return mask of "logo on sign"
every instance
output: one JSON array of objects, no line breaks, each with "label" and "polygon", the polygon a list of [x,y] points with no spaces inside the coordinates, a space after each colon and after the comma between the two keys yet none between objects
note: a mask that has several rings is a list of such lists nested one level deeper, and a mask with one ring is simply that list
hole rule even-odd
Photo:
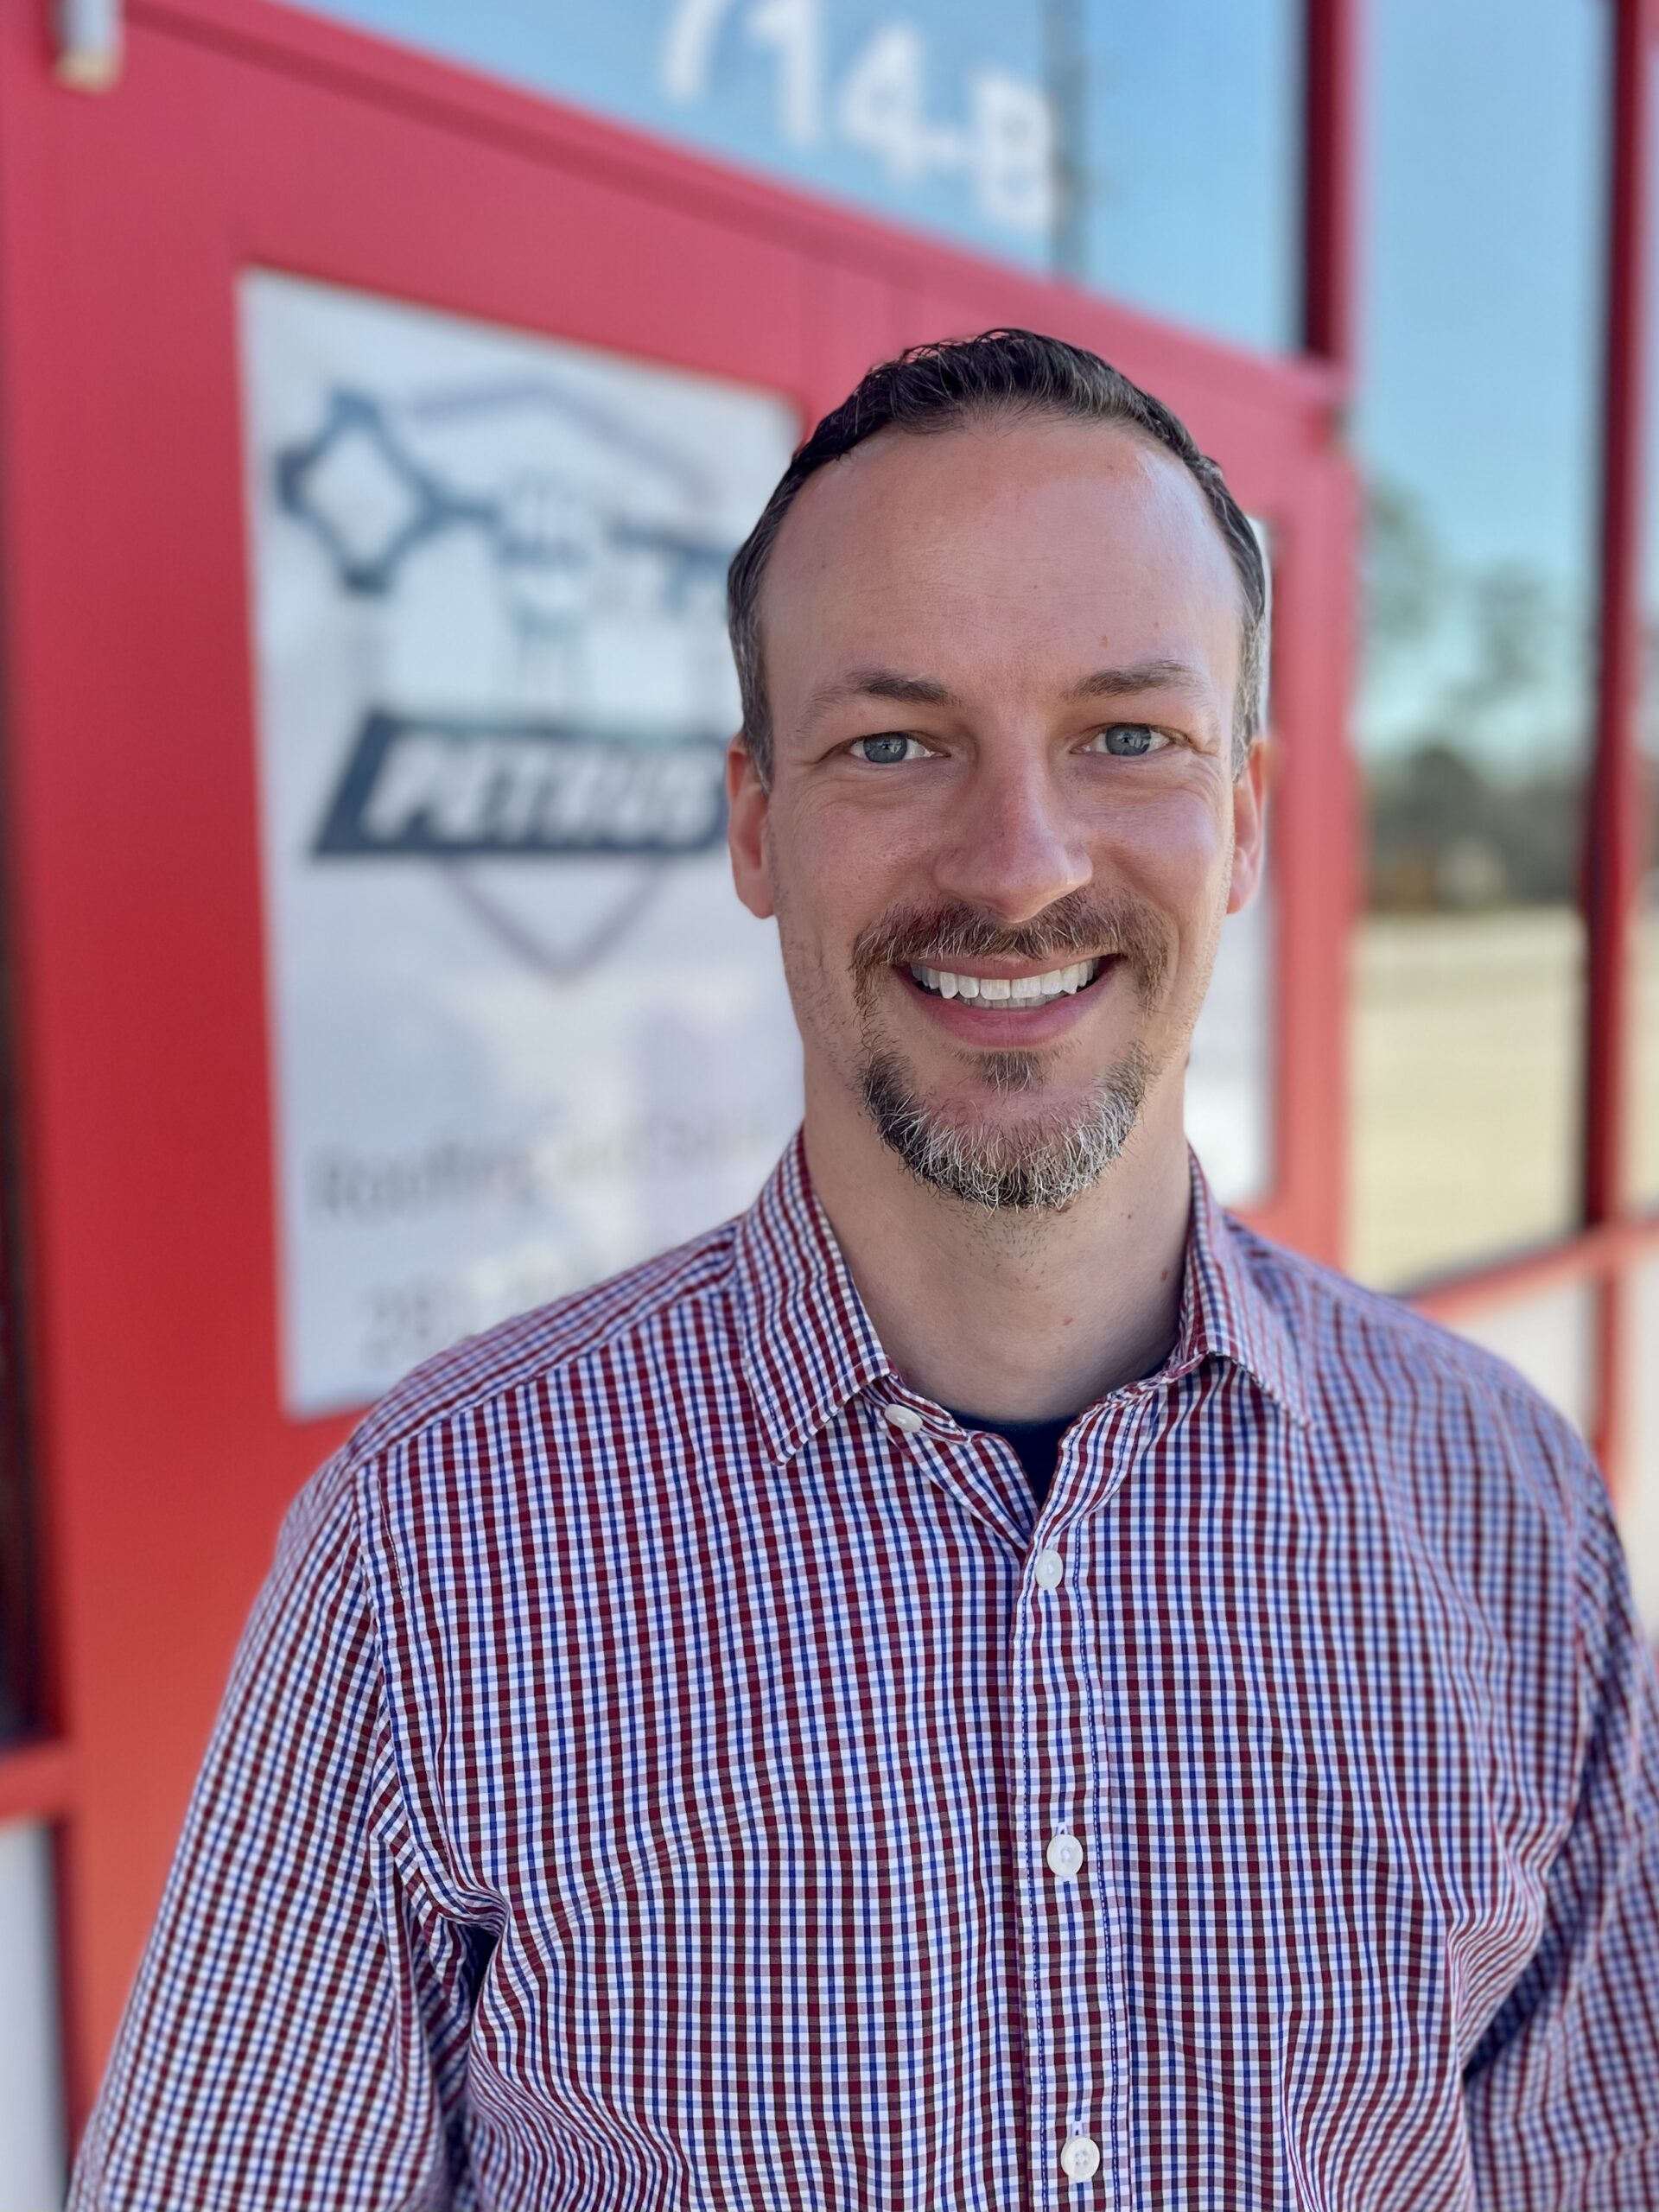
[{"label": "logo on sign", "polygon": [[[461,705],[435,712],[388,700],[385,677],[372,683],[309,848],[315,858],[440,861],[448,888],[518,957],[567,974],[647,904],[663,864],[707,852],[723,835],[725,736],[715,724],[728,670],[722,616],[728,543],[705,525],[711,499],[700,461],[637,416],[541,375],[435,389],[399,403],[359,388],[334,388],[315,432],[273,455],[276,504],[323,552],[340,594],[375,613],[385,649],[430,620],[412,593],[415,564],[439,561],[445,575],[480,579],[470,617],[443,615],[457,658],[438,657],[435,673]],[[556,946],[548,917],[461,863],[580,856],[639,861],[643,873],[589,897],[609,906]]]},{"label": "logo on sign", "polygon": [[321,855],[528,856],[583,853],[666,856],[702,852],[717,842],[724,826],[723,746],[717,738],[652,743],[627,741],[554,722],[504,722],[404,718],[378,709],[368,715],[346,764],[313,850]]}]

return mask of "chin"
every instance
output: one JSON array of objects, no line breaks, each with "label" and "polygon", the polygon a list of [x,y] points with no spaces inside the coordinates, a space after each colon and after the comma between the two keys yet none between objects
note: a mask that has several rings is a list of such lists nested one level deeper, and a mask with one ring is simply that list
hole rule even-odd
[{"label": "chin", "polygon": [[895,1056],[874,1054],[864,1065],[861,1085],[864,1104],[880,1137],[921,1181],[950,1196],[986,1210],[1057,1211],[1076,1202],[1120,1156],[1137,1125],[1153,1072],[1145,1054],[1135,1047],[1093,1085],[1059,1096],[1028,1065],[1037,1056],[1017,1052],[987,1057],[1020,1065],[1001,1067],[990,1077],[992,1097],[982,1088],[966,1098],[926,1092]]}]

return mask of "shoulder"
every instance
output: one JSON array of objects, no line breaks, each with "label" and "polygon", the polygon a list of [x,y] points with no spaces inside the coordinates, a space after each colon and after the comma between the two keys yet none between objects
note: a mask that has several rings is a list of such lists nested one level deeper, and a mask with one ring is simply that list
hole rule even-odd
[{"label": "shoulder", "polygon": [[730,1280],[738,1224],[735,1219],[588,1288],[524,1313],[449,1348],[416,1368],[366,1414],[346,1444],[342,1457],[356,1469],[385,1459],[434,1429],[477,1414],[528,1389],[545,1386],[607,1355],[626,1357],[692,1307],[723,1300]]},{"label": "shoulder", "polygon": [[1588,1498],[1587,1484],[1599,1492],[1603,1483],[1589,1448],[1572,1421],[1503,1357],[1383,1293],[1366,1287],[1335,1269],[1272,1242],[1229,1214],[1226,1217],[1240,1262],[1255,1288],[1277,1316],[1293,1342],[1309,1401],[1321,1425],[1433,1445],[1440,1467],[1448,1472],[1465,1457],[1500,1460],[1577,1520]]}]

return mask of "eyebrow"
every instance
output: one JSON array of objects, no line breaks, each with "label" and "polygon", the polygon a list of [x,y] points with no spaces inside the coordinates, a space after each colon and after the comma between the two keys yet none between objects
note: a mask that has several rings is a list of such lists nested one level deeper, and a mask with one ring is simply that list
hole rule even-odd
[{"label": "eyebrow", "polygon": [[1069,703],[1083,703],[1096,700],[1120,698],[1160,689],[1179,690],[1200,698],[1207,695],[1208,687],[1203,672],[1192,663],[1172,658],[1156,657],[1128,665],[1102,667],[1083,678],[1066,694]]},{"label": "eyebrow", "polygon": [[882,699],[902,704],[952,707],[961,703],[955,694],[937,680],[879,667],[856,668],[820,684],[810,694],[806,703],[806,719],[811,722],[833,708],[859,698]]},{"label": "eyebrow", "polygon": [[[807,699],[806,719],[811,722],[834,708],[861,698],[880,699],[900,704],[954,707],[962,703],[955,693],[935,679],[873,665],[851,670],[817,686]],[[1133,664],[1096,669],[1069,689],[1065,701],[1073,704],[1132,696],[1159,689],[1174,689],[1202,699],[1208,692],[1203,672],[1189,662],[1168,657],[1154,657]]]}]

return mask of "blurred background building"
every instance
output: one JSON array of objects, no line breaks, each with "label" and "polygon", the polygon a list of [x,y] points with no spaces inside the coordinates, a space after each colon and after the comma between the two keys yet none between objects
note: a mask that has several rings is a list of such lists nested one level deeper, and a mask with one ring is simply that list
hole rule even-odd
[{"label": "blurred background building", "polygon": [[4,1395],[0,1428],[0,2204],[33,2212],[54,2198],[151,1914],[235,1640],[287,1501],[372,1397],[427,1351],[699,1228],[746,1202],[794,1121],[798,1077],[774,950],[725,887],[718,766],[735,702],[720,618],[722,568],[803,428],[900,344],[1016,321],[1091,344],[1179,409],[1259,520],[1274,575],[1272,718],[1280,755],[1268,894],[1230,931],[1192,1065],[1192,1135],[1225,1198],[1269,1232],[1405,1296],[1512,1357],[1590,1436],[1618,1498],[1641,1604],[1659,1633],[1659,444],[1653,15],[1634,0],[0,0],[0,682],[3,686]]}]

